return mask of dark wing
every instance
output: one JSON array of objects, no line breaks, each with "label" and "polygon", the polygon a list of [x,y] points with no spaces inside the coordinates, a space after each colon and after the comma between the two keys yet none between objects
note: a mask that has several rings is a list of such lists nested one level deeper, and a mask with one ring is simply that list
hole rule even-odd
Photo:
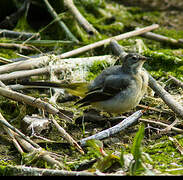
[{"label": "dark wing", "polygon": [[102,101],[107,100],[113,97],[121,91],[122,91],[128,88],[130,84],[130,79],[128,75],[124,74],[119,74],[121,75],[111,75],[105,78],[105,80],[103,84],[102,83],[103,87],[97,86],[99,87],[93,88],[89,91],[88,91],[86,96],[82,99],[76,102],[76,104],[83,104],[80,106],[85,106],[90,104],[94,102]]}]

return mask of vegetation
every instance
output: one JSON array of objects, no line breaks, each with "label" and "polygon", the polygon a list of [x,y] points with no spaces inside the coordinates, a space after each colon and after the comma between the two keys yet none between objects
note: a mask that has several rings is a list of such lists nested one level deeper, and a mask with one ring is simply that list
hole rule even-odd
[{"label": "vegetation", "polygon": [[[85,88],[85,84],[92,80],[105,68],[114,64],[120,64],[119,58],[114,56],[111,47],[107,44],[73,55],[73,59],[69,60],[60,56],[65,53],[108,38],[140,28],[154,24],[159,24],[159,28],[155,29],[153,33],[167,37],[167,41],[156,41],[141,35],[132,37],[118,41],[126,52],[138,52],[150,58],[144,67],[181,106],[182,104],[183,90],[168,75],[172,75],[182,82],[183,66],[183,48],[182,44],[183,34],[182,28],[183,4],[181,0],[172,0],[165,5],[164,0],[148,4],[145,0],[136,0],[133,4],[116,0],[82,0],[30,1],[8,0],[10,1],[1,0],[0,5],[0,79],[3,83],[0,87],[3,91],[3,84],[9,87],[23,81],[58,80],[65,83],[77,82],[79,78],[83,90]],[[139,106],[123,115],[128,117],[140,108],[144,110],[143,115],[136,124],[114,135],[103,140],[88,140],[85,147],[80,147],[80,140],[110,127],[120,122],[119,114],[110,114],[88,107],[79,108],[74,103],[77,98],[64,91],[60,93],[58,99],[53,99],[56,92],[49,89],[28,89],[14,90],[21,99],[15,100],[14,97],[0,96],[0,119],[6,121],[15,128],[26,134],[27,139],[6,126],[4,121],[0,122],[0,175],[42,175],[32,167],[43,168],[50,171],[57,170],[59,175],[76,175],[75,171],[85,175],[179,175],[183,174],[182,158],[183,150],[183,138],[181,134],[183,128],[182,117],[174,112],[150,87]],[[33,127],[27,132],[23,122],[26,116],[40,118],[48,118],[49,122],[45,129],[35,132]],[[49,66],[49,71],[28,76],[3,80],[3,77],[16,73],[22,74],[34,70],[39,70]],[[6,67],[5,64],[12,64],[18,61],[27,62],[30,57],[34,64],[17,70],[21,66],[17,66],[12,70],[8,70],[2,73],[1,68]],[[89,24],[82,24],[72,10],[71,1]],[[86,57],[93,57],[97,59],[88,64],[82,61]],[[37,62],[33,61],[35,55],[44,59],[35,67]],[[30,171],[23,170],[23,165],[30,166]],[[23,95],[30,97],[29,101],[19,100],[23,99]],[[56,66],[62,67],[61,71],[54,72]],[[32,105],[39,100],[41,107]],[[107,60],[101,59],[105,55],[111,55]],[[49,10],[49,4],[53,9]],[[18,141],[20,147],[16,147]]]}]

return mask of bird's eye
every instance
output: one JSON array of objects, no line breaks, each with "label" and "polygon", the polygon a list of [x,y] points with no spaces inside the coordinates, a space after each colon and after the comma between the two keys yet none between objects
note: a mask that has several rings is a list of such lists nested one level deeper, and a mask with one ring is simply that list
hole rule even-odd
[{"label": "bird's eye", "polygon": [[133,61],[137,61],[137,58],[133,56],[132,59]]}]

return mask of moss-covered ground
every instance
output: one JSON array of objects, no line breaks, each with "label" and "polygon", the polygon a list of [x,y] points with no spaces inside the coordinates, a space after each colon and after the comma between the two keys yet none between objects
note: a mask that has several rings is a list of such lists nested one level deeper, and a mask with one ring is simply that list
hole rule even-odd
[{"label": "moss-covered ground", "polygon": [[[183,157],[180,148],[178,148],[176,143],[171,141],[169,137],[176,138],[181,148],[183,145],[183,138],[181,134],[171,130],[165,130],[164,127],[146,122],[143,139],[140,144],[141,153],[139,156],[142,167],[136,169],[132,161],[125,170],[123,164],[122,155],[127,155],[132,153],[134,138],[139,128],[143,123],[141,122],[110,138],[103,141],[103,148],[108,156],[104,158],[100,153],[100,147],[93,141],[89,147],[84,148],[85,155],[80,154],[76,149],[70,146],[58,133],[57,129],[53,126],[48,133],[43,136],[56,142],[49,142],[38,139],[34,140],[42,147],[47,150],[61,155],[61,160],[64,164],[66,170],[87,170],[94,172],[97,168],[104,172],[110,172],[123,171],[124,174],[131,175],[152,175],[150,174],[166,175],[170,174],[177,175],[183,175]],[[62,1],[55,1],[51,4],[59,14],[59,16],[67,25],[80,42],[79,44],[55,44],[49,47],[41,46],[36,46],[32,52],[19,49],[0,48],[0,57],[8,59],[14,59],[21,55],[34,55],[51,51],[55,54],[60,54],[94,42],[98,40],[117,35],[134,29],[136,26],[141,27],[157,23],[160,27],[152,32],[179,40],[183,38],[183,26],[182,22],[183,12],[183,5],[178,8],[174,2],[181,5],[181,0],[176,0],[165,6],[164,2],[144,4],[143,0],[135,0],[134,7],[131,3],[123,5],[121,1],[101,0],[89,1],[85,0],[74,1],[80,11],[92,25],[96,28],[100,35],[98,36],[89,37],[83,29],[78,24],[71,14],[63,7]],[[172,45],[150,40],[140,36],[119,41],[126,51],[138,51],[137,39],[141,41],[144,49],[142,54],[152,59],[144,66],[155,79],[159,80],[166,90],[172,94],[174,98],[182,104],[183,90],[179,87],[175,85],[169,80],[168,75],[172,75],[181,80],[183,76],[183,46],[176,47]],[[72,113],[73,123],[68,123],[56,117],[55,118],[58,122],[74,139],[78,140],[110,127],[118,122],[100,121],[102,122],[85,121],[83,117],[84,112],[91,111],[91,107],[79,108],[73,102],[57,103],[63,109]],[[33,9],[41,8],[41,10],[46,12],[46,9],[39,5],[40,1],[38,7],[34,4],[30,5],[30,9],[19,19],[13,30],[19,31],[40,32],[41,39],[50,40],[66,40],[66,36],[55,21],[51,23],[51,18],[48,13],[44,22],[39,19],[34,20]],[[154,110],[150,109],[145,112],[142,118],[170,124],[179,119],[176,127],[183,129],[182,119],[172,112],[160,98],[156,94],[153,96],[150,90],[140,103],[158,110]],[[3,116],[14,126],[20,129],[20,121],[26,114],[30,115],[39,113],[39,110],[0,96],[0,110]],[[7,165],[20,165],[26,163],[25,158],[18,153],[10,139],[3,131],[0,131],[0,175],[9,173],[1,170]],[[110,64],[104,62],[95,62],[88,70],[86,81],[93,79]],[[78,57],[113,54],[108,46],[103,46],[79,55]],[[50,90],[27,90],[26,93],[37,98],[47,99],[50,98]],[[26,164],[33,166],[50,168],[50,166],[44,162],[37,162],[33,161]],[[110,116],[120,116],[117,114],[109,114],[95,110],[93,114],[107,118]],[[0,38],[0,42],[15,42],[16,39]],[[124,114],[128,116],[140,108],[138,107]],[[49,79],[44,76],[37,79]],[[35,11],[38,15],[40,11]],[[46,27],[45,23],[50,23]],[[132,171],[140,171],[135,173]],[[145,164],[146,168],[142,165]]]}]

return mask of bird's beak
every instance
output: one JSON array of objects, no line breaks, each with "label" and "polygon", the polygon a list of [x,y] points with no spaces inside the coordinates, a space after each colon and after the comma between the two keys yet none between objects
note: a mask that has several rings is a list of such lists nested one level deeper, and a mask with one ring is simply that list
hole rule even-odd
[{"label": "bird's beak", "polygon": [[140,60],[145,61],[152,59],[151,58],[143,56],[142,57],[141,55]]}]

